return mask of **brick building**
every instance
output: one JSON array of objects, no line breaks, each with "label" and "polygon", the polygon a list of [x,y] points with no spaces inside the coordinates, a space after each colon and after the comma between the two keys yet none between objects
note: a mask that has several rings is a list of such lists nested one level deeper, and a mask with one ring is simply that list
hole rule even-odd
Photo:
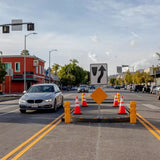
[{"label": "brick building", "polygon": [[[23,55],[2,55],[0,61],[5,64],[5,69],[6,67],[7,74],[5,77],[5,81],[4,81],[2,86],[0,86],[0,90],[2,90],[4,94],[5,93],[22,93],[24,90],[24,66],[25,56]],[[44,83],[46,78],[45,75],[44,64],[45,66],[45,61],[35,56],[27,55],[26,56],[26,86],[27,90],[31,85],[38,83]]]}]

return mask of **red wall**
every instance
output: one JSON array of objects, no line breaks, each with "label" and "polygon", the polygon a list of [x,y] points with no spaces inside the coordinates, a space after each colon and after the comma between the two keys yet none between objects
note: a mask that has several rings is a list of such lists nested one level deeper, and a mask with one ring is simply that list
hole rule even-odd
[{"label": "red wall", "polygon": [[[14,81],[13,83],[12,78],[11,76],[9,80],[9,76],[6,76],[5,79],[5,81],[3,85],[3,92],[6,93],[22,93],[24,90],[24,82]],[[10,57],[6,56],[8,57],[3,57],[2,62],[3,63],[12,63],[13,74],[23,74],[24,70],[24,57],[22,56],[14,56],[16,57],[12,56]],[[45,77],[42,73],[42,67],[44,67],[44,62],[40,60],[39,59],[39,64],[41,67],[41,74],[39,74],[39,65],[38,68],[38,75],[36,72],[36,68],[37,67],[33,66],[33,63],[34,57],[26,57],[26,71],[30,72],[34,72],[34,75],[41,76],[38,78],[38,82],[31,82],[31,84],[40,83],[44,83],[44,77]],[[15,62],[20,62],[20,72],[15,72]],[[0,89],[1,91],[1,87],[0,85]],[[10,87],[10,92],[9,90]]]}]

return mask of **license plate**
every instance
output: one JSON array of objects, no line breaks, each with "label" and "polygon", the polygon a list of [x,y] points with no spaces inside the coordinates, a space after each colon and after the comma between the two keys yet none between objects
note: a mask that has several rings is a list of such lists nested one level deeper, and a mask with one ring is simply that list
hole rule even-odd
[{"label": "license plate", "polygon": [[36,108],[38,108],[38,104],[32,104],[31,107]]}]

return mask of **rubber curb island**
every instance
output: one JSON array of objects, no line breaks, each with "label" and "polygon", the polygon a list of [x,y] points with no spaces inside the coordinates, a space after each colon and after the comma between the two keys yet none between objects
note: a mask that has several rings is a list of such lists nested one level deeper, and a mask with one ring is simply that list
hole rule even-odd
[{"label": "rubber curb island", "polygon": [[[96,104],[88,104],[88,106],[89,107],[80,107],[81,111],[81,114],[74,114],[74,112],[71,113],[71,122],[81,122],[102,123],[113,123],[126,122],[130,122],[130,116],[128,111],[126,109],[126,114],[118,114],[119,108],[120,107],[113,107],[110,103],[100,104],[100,110],[98,110],[98,105]],[[87,99],[87,104],[88,102],[88,100]],[[64,121],[64,118],[63,119]]]}]

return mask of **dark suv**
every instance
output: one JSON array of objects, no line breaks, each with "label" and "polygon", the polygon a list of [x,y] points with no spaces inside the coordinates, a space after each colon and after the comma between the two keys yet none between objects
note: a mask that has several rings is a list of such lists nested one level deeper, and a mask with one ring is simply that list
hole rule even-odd
[{"label": "dark suv", "polygon": [[143,92],[150,93],[150,87],[152,86],[149,85],[147,85],[143,87],[142,92],[145,93]]}]

